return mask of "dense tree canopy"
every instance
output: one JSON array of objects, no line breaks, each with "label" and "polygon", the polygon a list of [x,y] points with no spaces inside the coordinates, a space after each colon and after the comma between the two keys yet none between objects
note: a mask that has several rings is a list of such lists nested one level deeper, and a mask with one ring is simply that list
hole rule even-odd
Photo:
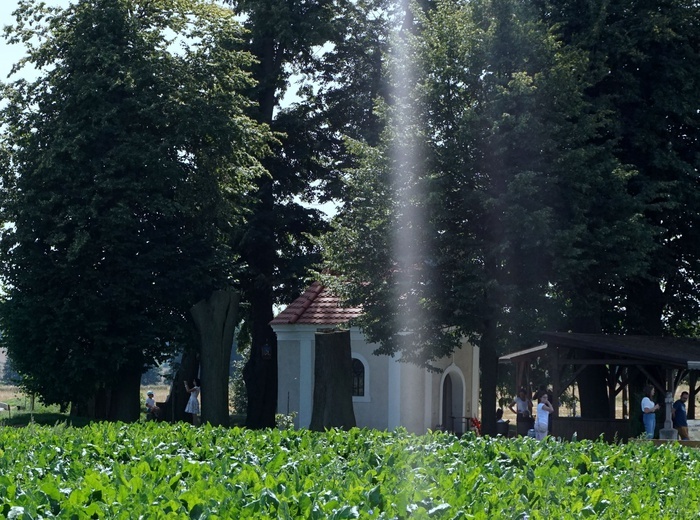
[{"label": "dense tree canopy", "polygon": [[641,334],[696,334],[698,308],[697,287],[699,262],[698,237],[700,206],[698,199],[698,133],[700,129],[697,94],[700,77],[700,7],[693,0],[666,0],[659,2],[620,0],[614,2],[538,2],[541,17],[556,28],[563,42],[584,51],[590,56],[588,73],[593,80],[585,95],[602,111],[607,111],[612,122],[607,129],[606,138],[614,144],[614,152],[619,162],[638,173],[627,182],[627,190],[644,203],[641,211],[654,246],[648,248],[640,270],[625,278],[601,322],[608,329]]},{"label": "dense tree canopy", "polygon": [[40,71],[36,81],[18,81],[3,88],[6,105],[2,112],[2,273],[6,294],[2,307],[3,342],[23,378],[23,385],[49,403],[84,403],[94,395],[112,391],[111,406],[94,412],[112,418],[132,418],[138,411],[138,383],[142,369],[170,355],[181,342],[190,306],[232,281],[231,233],[241,219],[240,204],[262,170],[258,160],[269,139],[266,130],[244,114],[250,103],[241,93],[252,84],[243,70],[252,58],[239,50],[240,26],[229,11],[204,2],[117,0],[80,1],[65,10],[47,9],[30,1],[19,4],[16,25],[8,29],[9,38],[26,43],[29,53],[24,65],[35,65]]},{"label": "dense tree canopy", "polygon": [[[59,377],[88,392],[118,381],[100,370],[134,372],[171,352],[189,306],[235,278],[241,290],[253,348],[245,370],[249,427],[273,426],[276,407],[276,339],[269,324],[274,304],[290,302],[307,283],[307,274],[325,252],[326,281],[351,304],[365,308],[361,326],[382,352],[425,366],[455,348],[464,334],[482,347],[483,411],[495,412],[495,376],[499,352],[532,343],[542,329],[679,334],[696,332],[698,263],[698,84],[700,80],[700,10],[693,0],[448,0],[411,2],[388,0],[228,0],[231,10],[206,2],[167,0],[80,1],[66,11],[40,11],[31,1],[21,2],[18,23],[8,34],[30,46],[29,62],[42,70],[39,80],[6,87],[1,156],[3,201],[2,267],[7,296],[2,312],[4,337],[27,386],[58,403],[76,399],[77,389],[59,384]],[[342,201],[330,235],[318,241],[329,225],[306,202],[334,199]],[[282,106],[283,95],[298,86],[294,103]],[[257,163],[265,143],[271,143],[271,153]],[[239,16],[247,32],[241,33],[232,17]],[[270,346],[270,359],[261,356],[263,345]]]},{"label": "dense tree canopy", "polygon": [[[348,196],[327,241],[328,266],[337,276],[336,289],[367,310],[361,324],[384,353],[402,352],[404,358],[423,364],[455,347],[455,335],[466,334],[481,346],[484,417],[495,411],[495,376],[498,355],[504,348],[519,348],[536,339],[536,332],[545,328],[599,331],[612,325],[615,314],[633,318],[634,285],[646,280],[659,291],[676,278],[691,289],[695,262],[689,238],[696,226],[679,216],[691,206],[697,174],[697,154],[690,153],[697,128],[697,106],[690,96],[697,72],[693,21],[698,9],[687,2],[666,2],[676,12],[650,16],[657,8],[633,2],[569,2],[548,4],[513,0],[488,0],[467,2],[439,2],[416,16],[412,30],[397,37],[406,47],[393,67],[393,98],[389,96],[388,129],[378,147],[359,146],[363,166],[347,172]],[[644,7],[638,22],[647,29],[630,33],[626,14]],[[393,237],[403,235],[414,242],[410,249],[400,250]],[[660,67],[676,80],[652,79]],[[695,301],[691,291],[680,297],[686,304]],[[663,51],[670,63],[662,66],[657,53]],[[684,179],[686,188],[674,195]]]}]

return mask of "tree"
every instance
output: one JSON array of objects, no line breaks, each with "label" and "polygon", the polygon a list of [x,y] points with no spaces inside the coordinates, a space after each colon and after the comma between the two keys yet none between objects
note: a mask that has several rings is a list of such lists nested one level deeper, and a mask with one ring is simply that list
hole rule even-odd
[{"label": "tree", "polygon": [[[373,97],[377,92],[376,74],[365,75],[361,72],[382,69],[381,53],[373,52],[382,44],[373,38],[380,33],[381,22],[374,7],[383,2],[349,2],[345,0],[325,0],[321,2],[269,0],[231,1],[234,11],[245,16],[249,36],[244,47],[258,59],[251,72],[257,83],[251,95],[259,104],[250,114],[259,121],[270,125],[280,139],[273,154],[263,162],[270,176],[258,178],[256,196],[250,199],[250,214],[235,243],[242,252],[241,260],[246,274],[242,288],[244,299],[251,304],[245,320],[251,335],[251,353],[244,371],[248,400],[247,426],[257,428],[274,426],[277,394],[277,349],[276,338],[269,324],[273,316],[273,304],[287,302],[298,295],[304,287],[310,268],[321,260],[320,248],[314,239],[329,227],[317,211],[304,206],[301,202],[338,197],[340,166],[348,156],[344,149],[343,134],[361,134],[364,123],[374,122]],[[314,86],[302,85],[299,90],[299,100],[291,106],[281,107],[281,97],[291,86],[292,73],[312,80]],[[352,77],[339,74],[339,70],[354,71]],[[352,89],[354,96],[341,95]],[[262,356],[263,346],[270,357]],[[340,78],[342,84],[333,83]]]},{"label": "tree", "polygon": [[[281,252],[292,253],[292,257],[314,255],[314,248],[305,237],[304,232],[312,233],[322,223],[317,211],[303,209],[294,198],[305,170],[297,167],[287,168],[289,162],[295,163],[298,156],[287,145],[285,135],[279,133],[280,142],[273,155],[264,163],[269,175],[258,178],[255,194],[250,200],[248,222],[235,239],[246,273],[241,287],[244,299],[249,303],[249,312],[245,319],[251,336],[251,354],[243,372],[248,397],[247,426],[253,428],[274,427],[277,402],[277,349],[276,338],[269,324],[273,317],[273,306],[282,266],[293,293],[299,284],[298,280],[303,274],[306,262],[283,262]],[[244,17],[248,36],[242,46],[256,57],[256,61],[250,70],[257,83],[250,94],[257,104],[250,114],[258,121],[279,132],[275,113],[279,106],[280,97],[287,87],[292,68],[310,56],[313,46],[324,44],[329,33],[332,1],[317,2],[269,0],[229,0],[235,12]],[[298,269],[293,272],[289,269],[292,265]],[[262,356],[263,350],[271,354]]]},{"label": "tree", "polygon": [[[597,141],[611,148],[617,161],[633,174],[626,177],[625,188],[637,207],[636,212],[641,218],[636,231],[611,229],[611,236],[629,236],[630,243],[640,244],[635,253],[626,258],[626,270],[607,283],[593,284],[591,275],[579,276],[569,328],[581,332],[608,332],[662,335],[670,334],[693,335],[697,333],[698,204],[696,171],[698,167],[696,148],[699,124],[696,97],[700,68],[697,2],[678,0],[655,2],[620,0],[610,2],[536,1],[542,21],[554,28],[562,42],[588,55],[586,73],[590,79],[585,98],[608,123]],[[589,408],[605,410],[606,403],[594,398]],[[600,389],[605,386],[603,373],[590,386]],[[588,392],[585,382],[581,388],[582,406],[586,404]],[[599,200],[607,202],[608,194],[602,190]],[[600,206],[600,217],[605,216],[605,207]],[[582,375],[591,374],[588,368]]]},{"label": "tree", "polygon": [[[576,301],[577,284],[591,284],[600,305],[605,286],[621,279],[630,257],[640,258],[647,244],[641,231],[636,200],[625,191],[629,173],[612,154],[612,145],[598,143],[608,123],[587,100],[586,54],[560,44],[555,33],[539,22],[529,4],[507,0],[494,0],[460,5],[445,1],[415,19],[418,25],[398,66],[413,60],[415,79],[409,81],[397,74],[396,85],[416,85],[388,107],[389,126],[379,150],[362,152],[367,162],[347,175],[352,202],[346,203],[336,222],[336,231],[328,240],[329,268],[343,274],[336,287],[351,303],[365,308],[362,324],[372,341],[381,342],[380,353],[402,352],[405,359],[423,364],[451,352],[460,333],[481,346],[482,407],[486,432],[495,426],[497,362],[501,350],[534,341],[538,330],[561,322],[569,302]],[[409,255],[397,255],[390,238],[402,230],[415,241]],[[409,143],[410,154],[395,153],[395,142]],[[391,180],[399,172],[400,185]],[[401,190],[412,195],[401,199]]]},{"label": "tree", "polygon": [[202,421],[217,426],[229,426],[229,372],[231,364],[231,353],[236,325],[238,321],[239,303],[240,298],[238,294],[231,291],[215,291],[210,298],[199,302],[191,308],[191,313],[200,337],[200,351],[201,379],[207,382],[207,391],[202,397]]},{"label": "tree", "polygon": [[654,245],[647,250],[643,267],[615,287],[624,319],[603,318],[608,327],[620,332],[657,334],[683,330],[692,332],[697,310],[695,285],[698,253],[696,187],[695,171],[699,162],[695,150],[700,119],[697,112],[695,94],[700,76],[700,42],[697,25],[700,10],[696,2],[681,0],[654,2],[619,0],[613,2],[539,2],[542,19],[557,27],[563,41],[588,53],[590,57],[588,71],[593,79],[586,95],[600,110],[608,112],[615,123],[607,128],[606,138],[613,143],[618,160],[638,172],[628,179],[627,190],[644,203],[640,211],[647,225],[648,238]]},{"label": "tree", "polygon": [[95,417],[129,420],[139,416],[139,379],[143,369],[167,358],[191,337],[190,306],[232,282],[230,236],[240,217],[241,202],[262,170],[258,160],[270,137],[266,129],[244,115],[251,103],[241,94],[251,83],[243,68],[250,66],[250,56],[237,50],[241,31],[231,12],[204,2],[117,0],[80,1],[65,10],[46,8],[31,1],[20,2],[16,25],[7,32],[11,40],[24,42],[30,54],[21,65],[33,64],[41,70],[37,81],[18,81],[4,88],[2,155],[2,274],[7,292],[1,311],[4,344],[23,378],[22,385],[49,403],[74,403],[83,412],[91,400]]}]

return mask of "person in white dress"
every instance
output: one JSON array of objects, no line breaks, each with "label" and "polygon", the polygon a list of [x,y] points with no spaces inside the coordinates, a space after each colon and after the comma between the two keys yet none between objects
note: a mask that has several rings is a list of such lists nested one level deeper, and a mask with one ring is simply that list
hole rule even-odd
[{"label": "person in white dress", "polygon": [[548,395],[545,393],[539,397],[539,402],[537,406],[537,412],[535,424],[535,433],[536,439],[541,440],[545,438],[548,433],[549,423],[549,414],[555,411],[549,401]]},{"label": "person in white dress", "polygon": [[193,381],[191,387],[186,380],[185,385],[186,391],[190,393],[190,396],[185,409],[186,413],[192,414],[192,424],[199,425],[200,406],[198,398],[200,393],[200,380],[196,377]]}]

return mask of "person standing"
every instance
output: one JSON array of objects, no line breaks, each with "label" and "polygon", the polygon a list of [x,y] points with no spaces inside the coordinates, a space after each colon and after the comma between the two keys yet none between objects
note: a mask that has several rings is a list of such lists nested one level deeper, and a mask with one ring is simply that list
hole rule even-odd
[{"label": "person standing", "polygon": [[521,388],[511,404],[510,404],[509,409],[516,414],[516,428],[519,435],[527,435],[527,431],[532,427],[532,402],[529,397],[525,388]]},{"label": "person standing", "polygon": [[641,407],[643,414],[643,421],[647,439],[652,439],[654,438],[656,423],[656,411],[660,408],[659,404],[654,403],[652,399],[655,392],[654,386],[649,384],[644,387],[644,397],[641,402]]},{"label": "person standing", "polygon": [[674,428],[678,431],[679,439],[682,440],[690,440],[688,429],[686,405],[690,394],[686,391],[684,391],[680,394],[680,398],[673,405],[672,415]]},{"label": "person standing", "polygon": [[198,397],[200,393],[200,381],[197,377],[193,381],[191,388],[185,380],[185,385],[186,391],[190,393],[190,396],[185,409],[186,413],[192,414],[192,425],[198,425],[199,423],[200,406],[199,402]]},{"label": "person standing", "polygon": [[547,393],[545,393],[539,396],[539,402],[537,406],[537,413],[535,423],[535,436],[537,440],[541,440],[545,438],[548,433],[549,427],[549,416],[554,410],[550,403]]}]

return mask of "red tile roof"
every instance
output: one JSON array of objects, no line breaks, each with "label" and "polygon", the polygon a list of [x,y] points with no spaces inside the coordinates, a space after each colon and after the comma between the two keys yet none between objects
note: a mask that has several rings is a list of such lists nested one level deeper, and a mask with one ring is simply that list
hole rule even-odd
[{"label": "red tile roof", "polygon": [[304,293],[287,307],[271,321],[271,325],[280,324],[336,325],[346,323],[361,315],[361,308],[348,308],[340,306],[340,298],[333,295],[320,282],[314,282]]}]

